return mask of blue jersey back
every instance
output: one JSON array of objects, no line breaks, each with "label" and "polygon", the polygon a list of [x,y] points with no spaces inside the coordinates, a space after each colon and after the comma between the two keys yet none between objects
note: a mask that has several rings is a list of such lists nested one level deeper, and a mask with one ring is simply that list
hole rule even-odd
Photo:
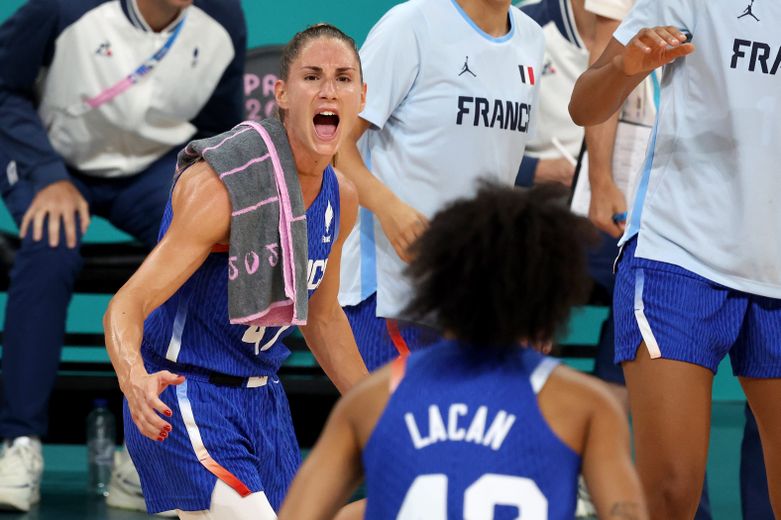
[{"label": "blue jersey back", "polygon": [[[182,365],[240,377],[273,375],[290,353],[281,341],[293,331],[290,327],[261,327],[230,324],[228,314],[228,289],[229,253],[211,253],[201,266],[170,299],[150,314],[145,322],[142,348],[148,360],[166,360]],[[310,297],[323,279],[332,245],[336,239],[339,227],[340,205],[338,180],[332,167],[328,166],[324,172],[321,191],[306,212],[308,240],[308,288]],[[161,225],[160,238],[166,233],[173,216],[170,198]]]},{"label": "blue jersey back", "polygon": [[521,349],[500,359],[483,354],[452,341],[447,341],[414,354],[408,359],[405,376],[391,397],[366,446],[363,455],[368,497],[366,519],[413,519],[444,520],[448,518],[494,520],[520,518],[524,520],[573,519],[581,458],[555,436],[540,412],[534,386],[541,387],[555,362],[531,350]]}]

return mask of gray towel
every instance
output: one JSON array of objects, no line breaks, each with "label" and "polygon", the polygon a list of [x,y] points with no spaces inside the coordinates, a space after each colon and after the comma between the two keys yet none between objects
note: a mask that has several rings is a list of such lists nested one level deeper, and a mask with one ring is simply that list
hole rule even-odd
[{"label": "gray towel", "polygon": [[230,323],[259,326],[305,325],[307,320],[308,297],[306,274],[308,259],[307,227],[304,204],[293,156],[284,128],[279,120],[271,118],[258,123],[247,121],[227,132],[211,138],[191,142],[178,156],[178,173],[203,158],[216,172],[229,192],[232,208],[228,270],[228,298]]}]

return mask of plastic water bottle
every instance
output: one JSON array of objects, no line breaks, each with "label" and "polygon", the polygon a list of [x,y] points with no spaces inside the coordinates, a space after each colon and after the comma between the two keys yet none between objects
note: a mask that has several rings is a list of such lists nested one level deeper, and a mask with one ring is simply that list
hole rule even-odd
[{"label": "plastic water bottle", "polygon": [[104,497],[108,495],[110,478],[113,466],[115,447],[115,419],[107,406],[107,399],[95,399],[94,408],[87,417],[87,441],[88,463],[88,484],[90,492]]}]

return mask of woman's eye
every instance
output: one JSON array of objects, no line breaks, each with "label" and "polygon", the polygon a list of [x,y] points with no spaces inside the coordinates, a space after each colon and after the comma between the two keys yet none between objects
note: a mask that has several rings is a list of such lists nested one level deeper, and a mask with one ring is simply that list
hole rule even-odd
[{"label": "woman's eye", "polygon": [[317,80],[317,76],[312,74],[308,75],[307,75],[303,78],[307,81],[312,81]]}]

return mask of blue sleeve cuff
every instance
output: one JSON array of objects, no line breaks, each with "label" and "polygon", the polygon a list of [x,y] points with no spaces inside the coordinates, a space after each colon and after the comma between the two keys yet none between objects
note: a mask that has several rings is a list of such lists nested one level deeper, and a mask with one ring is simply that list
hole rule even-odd
[{"label": "blue sleeve cuff", "polygon": [[60,161],[56,161],[40,165],[36,165],[33,170],[29,172],[29,177],[32,181],[36,192],[40,191],[47,186],[56,182],[64,180],[70,180],[70,176],[64,163]]},{"label": "blue sleeve cuff", "polygon": [[524,155],[515,182],[516,186],[529,187],[533,186],[535,174],[539,159],[532,157],[528,155]]}]

